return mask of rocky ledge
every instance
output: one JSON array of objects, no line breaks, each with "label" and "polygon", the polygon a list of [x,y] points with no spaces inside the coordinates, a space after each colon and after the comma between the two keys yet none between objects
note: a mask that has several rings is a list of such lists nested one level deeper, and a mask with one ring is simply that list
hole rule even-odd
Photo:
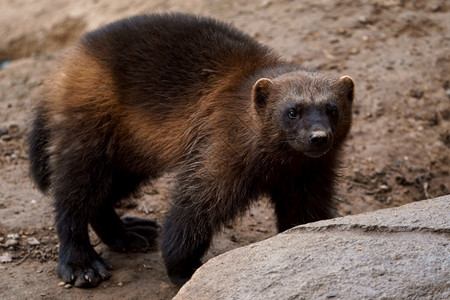
[{"label": "rocky ledge", "polygon": [[196,272],[190,281],[184,285],[174,299],[450,299],[450,195],[439,198],[412,203],[401,207],[382,210],[313,223],[299,226],[264,241],[234,250],[211,259]]}]

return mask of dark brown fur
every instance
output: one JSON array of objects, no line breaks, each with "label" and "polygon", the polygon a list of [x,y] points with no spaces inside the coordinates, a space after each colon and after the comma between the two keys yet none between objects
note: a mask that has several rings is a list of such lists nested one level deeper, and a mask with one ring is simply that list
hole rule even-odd
[{"label": "dark brown fur", "polygon": [[200,259],[207,250],[215,233],[245,211],[253,201],[264,195],[269,196],[274,204],[279,232],[302,223],[333,217],[333,202],[335,182],[344,140],[350,128],[353,93],[353,81],[348,77],[335,79],[282,60],[269,49],[228,25],[210,19],[178,14],[141,16],[117,22],[86,35],[65,59],[59,71],[48,81],[36,110],[34,125],[30,137],[31,174],[42,190],[50,188],[55,200],[57,229],[61,244],[58,274],[63,280],[81,287],[95,286],[102,280],[109,278],[109,264],[96,253],[90,244],[87,230],[89,223],[102,240],[114,250],[121,251],[146,249],[156,237],[156,226],[154,222],[136,218],[119,218],[112,207],[114,203],[136,191],[140,185],[167,172],[174,172],[177,180],[172,207],[163,226],[161,248],[169,276],[177,284],[184,283],[201,264]]}]

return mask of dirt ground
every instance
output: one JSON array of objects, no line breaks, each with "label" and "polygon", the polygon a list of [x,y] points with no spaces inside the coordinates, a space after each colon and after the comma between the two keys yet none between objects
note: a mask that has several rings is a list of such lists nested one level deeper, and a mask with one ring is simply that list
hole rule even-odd
[{"label": "dirt ground", "polygon": [[[167,278],[159,252],[119,254],[111,252],[92,235],[97,250],[114,265],[113,277],[95,289],[84,290],[61,285],[55,273],[57,261],[58,243],[53,223],[52,200],[36,191],[28,177],[28,158],[25,141],[29,126],[29,114],[41,84],[57,63],[57,57],[83,33],[114,20],[135,14],[168,11],[180,11],[212,16],[227,21],[272,47],[286,58],[334,75],[350,75],[356,83],[356,94],[353,129],[348,141],[346,162],[341,184],[340,211],[344,216],[449,194],[450,183],[450,4],[446,1],[363,0],[357,1],[309,0],[305,1],[285,0],[280,1],[162,0],[148,1],[90,0],[68,1],[36,0],[0,0],[0,260],[0,299],[170,299],[178,291]],[[263,200],[252,208],[248,214],[217,237],[205,260],[226,251],[276,235],[271,207]],[[155,219],[161,223],[169,207],[171,179],[169,175],[145,188],[142,197],[128,200],[119,207],[120,213]]]}]

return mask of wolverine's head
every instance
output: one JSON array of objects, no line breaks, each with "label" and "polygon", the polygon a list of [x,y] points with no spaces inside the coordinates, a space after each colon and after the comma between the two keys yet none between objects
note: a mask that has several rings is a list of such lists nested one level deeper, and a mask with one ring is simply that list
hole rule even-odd
[{"label": "wolverine's head", "polygon": [[354,96],[354,83],[350,77],[344,76],[339,79],[330,79],[319,73],[302,71],[296,71],[279,76],[272,79],[264,78],[259,79],[253,86],[252,96],[255,109],[265,123],[272,122],[280,143],[288,144],[291,148],[310,157],[320,157],[342,142],[348,133],[351,125],[352,115],[352,104]]}]

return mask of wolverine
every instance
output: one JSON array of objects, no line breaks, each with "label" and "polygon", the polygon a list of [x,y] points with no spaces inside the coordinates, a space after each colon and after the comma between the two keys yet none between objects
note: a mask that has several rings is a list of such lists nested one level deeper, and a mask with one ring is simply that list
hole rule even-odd
[{"label": "wolverine", "polygon": [[160,247],[167,272],[173,283],[181,285],[202,265],[201,259],[210,246],[213,236],[244,213],[250,205],[263,196],[268,197],[273,204],[279,232],[294,226],[335,216],[336,183],[343,154],[345,140],[351,127],[354,84],[350,77],[335,78],[282,59],[270,49],[230,25],[210,18],[176,13],[144,15],[121,20],[87,34],[66,54],[58,70],[46,81],[35,109],[29,139],[31,175],[41,191],[50,193],[54,199],[56,228],[60,243],[57,274],[65,282],[80,287],[93,287],[110,277],[111,264],[94,251],[89,239],[88,230],[89,224],[102,241],[114,251],[146,250],[158,237],[158,226],[154,221],[133,217],[119,217],[114,210],[115,203],[137,192],[142,185],[167,173],[173,174],[175,182],[171,207],[162,226]]}]

